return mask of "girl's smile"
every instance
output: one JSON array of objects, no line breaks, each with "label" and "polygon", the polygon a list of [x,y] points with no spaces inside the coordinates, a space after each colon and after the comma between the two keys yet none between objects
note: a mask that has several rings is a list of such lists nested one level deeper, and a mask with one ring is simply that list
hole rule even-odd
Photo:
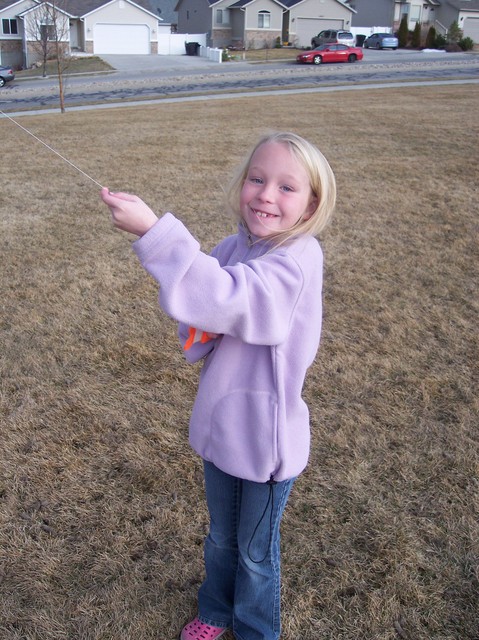
[{"label": "girl's smile", "polygon": [[261,218],[271,218],[278,217],[273,214],[266,213],[261,211],[257,211],[253,210],[256,215]]},{"label": "girl's smile", "polygon": [[242,215],[251,233],[258,237],[266,237],[272,234],[290,229],[301,219],[308,219],[313,213],[317,205],[317,199],[312,192],[308,175],[305,168],[284,143],[269,142],[260,146],[253,155],[241,192],[240,201]]}]

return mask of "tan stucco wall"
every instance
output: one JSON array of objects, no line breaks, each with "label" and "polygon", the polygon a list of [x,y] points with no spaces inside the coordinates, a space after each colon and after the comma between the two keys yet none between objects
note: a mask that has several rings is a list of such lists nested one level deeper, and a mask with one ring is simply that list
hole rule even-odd
[{"label": "tan stucco wall", "polygon": [[[24,11],[36,5],[32,0],[23,0],[23,1],[12,5],[7,7],[0,12],[0,19],[13,19],[15,18]],[[22,21],[19,19],[19,26],[21,25]]]},{"label": "tan stucco wall", "polygon": [[[85,30],[91,29],[92,34],[94,25],[98,23],[125,24],[146,24],[150,29],[150,34],[154,28],[156,33],[158,21],[156,17],[140,10],[123,0],[116,0],[116,2],[109,4],[102,8],[85,17]],[[124,8],[119,8],[121,3]]]},{"label": "tan stucco wall", "polygon": [[[275,30],[281,30],[282,26],[282,8],[276,3],[269,0],[258,0],[258,1],[248,6],[246,10],[245,24],[246,30],[258,30],[258,13],[261,11],[268,11],[270,14],[270,29]],[[263,31],[261,28],[259,31]]]},{"label": "tan stucco wall", "polygon": [[[25,15],[24,22],[25,39],[34,41],[39,39],[40,27],[44,20],[49,14],[44,12],[41,7],[36,11],[32,11]],[[69,19],[64,13],[58,13],[57,28],[58,39],[69,43],[70,37]]]},{"label": "tan stucco wall", "polygon": [[348,22],[350,26],[352,12],[334,0],[328,0],[325,2],[321,2],[318,0],[308,0],[299,5],[291,8],[290,11],[290,23],[294,17],[294,19],[299,18],[313,18],[318,19],[343,20],[345,25]]}]

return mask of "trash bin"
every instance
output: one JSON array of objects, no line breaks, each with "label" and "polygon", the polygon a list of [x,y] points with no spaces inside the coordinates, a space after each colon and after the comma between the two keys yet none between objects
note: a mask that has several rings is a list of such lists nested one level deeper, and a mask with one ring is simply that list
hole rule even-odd
[{"label": "trash bin", "polygon": [[186,50],[186,54],[191,56],[195,56],[198,55],[200,46],[201,46],[200,43],[196,42],[186,42],[185,44]]},{"label": "trash bin", "polygon": [[356,46],[358,47],[362,47],[365,40],[367,36],[363,34],[360,34],[356,35]]}]

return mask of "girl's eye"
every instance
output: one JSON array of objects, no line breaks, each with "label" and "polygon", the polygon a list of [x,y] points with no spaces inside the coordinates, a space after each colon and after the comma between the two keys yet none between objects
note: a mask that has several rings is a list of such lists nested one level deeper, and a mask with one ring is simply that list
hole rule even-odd
[{"label": "girl's eye", "polygon": [[261,178],[251,177],[250,180],[252,183],[257,184],[261,184],[262,182]]},{"label": "girl's eye", "polygon": [[281,187],[282,190],[286,192],[292,192],[293,190],[292,188],[286,185],[285,185]]}]

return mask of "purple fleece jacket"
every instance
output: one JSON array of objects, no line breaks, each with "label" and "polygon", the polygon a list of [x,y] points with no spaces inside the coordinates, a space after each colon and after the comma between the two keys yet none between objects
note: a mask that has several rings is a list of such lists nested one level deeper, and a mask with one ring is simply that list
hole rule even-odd
[{"label": "purple fleece jacket", "polygon": [[237,234],[226,238],[208,255],[200,251],[199,244],[178,219],[168,212],[141,238],[134,243],[134,249],[144,267],[160,284],[159,299],[161,307],[179,323],[179,335],[183,346],[187,339],[189,326],[221,336],[206,343],[195,342],[184,355],[192,363],[204,358],[197,395],[190,422],[190,444],[199,455],[228,474],[257,482],[280,481],[297,476],[307,464],[310,442],[309,411],[301,396],[306,372],[314,360],[319,344],[322,315],[322,251],[316,238],[301,236],[275,249],[268,241],[252,239],[241,224]]}]

